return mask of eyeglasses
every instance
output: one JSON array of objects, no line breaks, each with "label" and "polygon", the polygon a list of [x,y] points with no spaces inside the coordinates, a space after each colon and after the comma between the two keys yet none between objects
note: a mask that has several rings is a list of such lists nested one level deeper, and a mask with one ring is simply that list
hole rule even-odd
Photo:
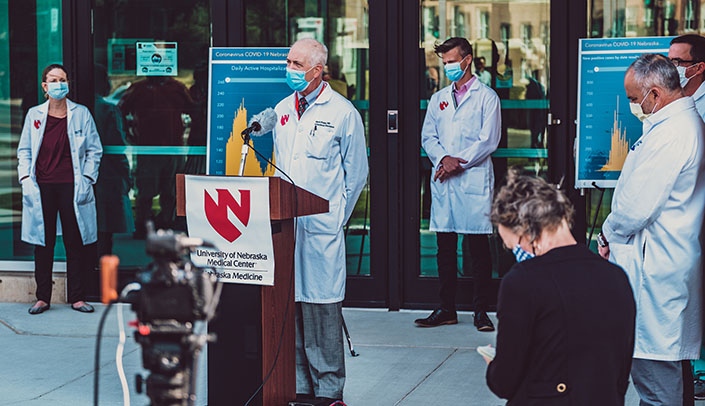
[{"label": "eyeglasses", "polygon": [[680,58],[670,58],[670,61],[677,67],[681,66],[681,64],[691,64],[699,62],[700,61],[690,60],[684,60]]}]

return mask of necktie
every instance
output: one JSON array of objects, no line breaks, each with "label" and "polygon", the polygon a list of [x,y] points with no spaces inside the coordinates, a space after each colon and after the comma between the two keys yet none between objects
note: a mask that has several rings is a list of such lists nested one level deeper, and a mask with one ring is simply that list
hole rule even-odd
[{"label": "necktie", "polygon": [[308,103],[305,97],[303,96],[299,99],[298,106],[298,112],[299,118],[302,116],[308,105]]}]

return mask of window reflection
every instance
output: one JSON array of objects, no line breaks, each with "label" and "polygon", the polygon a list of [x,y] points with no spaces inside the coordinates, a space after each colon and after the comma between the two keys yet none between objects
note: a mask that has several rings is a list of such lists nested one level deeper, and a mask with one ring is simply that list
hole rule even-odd
[{"label": "window reflection", "polygon": [[[253,47],[287,47],[297,40],[303,38],[314,38],[326,45],[329,52],[328,63],[324,71],[324,77],[334,90],[347,97],[360,112],[366,129],[365,133],[369,138],[369,62],[369,16],[368,1],[362,0],[312,2],[295,0],[286,2],[282,13],[282,2],[264,2],[260,0],[245,0],[246,21],[257,21],[259,24],[247,24],[245,45]],[[369,203],[369,187],[365,187],[357,203],[349,222],[345,227],[347,264],[347,275],[362,276],[370,276]]]},{"label": "window reflection", "polygon": [[[705,34],[705,2],[697,0],[592,0],[588,4],[588,18],[589,36],[594,38],[623,37],[667,36],[675,36],[690,33]],[[602,223],[609,212],[612,196],[612,189],[597,190],[593,189],[586,189],[587,201],[588,238],[594,239],[601,227]],[[587,241],[596,252],[597,248],[595,241]]]},{"label": "window reflection", "polygon": [[[112,207],[99,213],[99,243],[103,254],[111,251],[120,257],[122,267],[138,267],[150,261],[144,251],[144,221],[152,219],[158,228],[169,228],[181,231],[186,229],[184,217],[175,217],[174,209],[175,197],[174,173],[205,173],[205,153],[191,152],[205,150],[205,118],[207,79],[208,48],[210,41],[210,5],[208,0],[157,0],[146,2],[139,0],[96,0],[94,9],[95,23],[94,46],[94,59],[96,66],[104,67],[108,76],[103,88],[97,97],[96,106],[110,107],[117,110],[123,135],[105,143],[101,175],[109,170],[108,163],[119,169],[121,184],[105,188],[102,200],[111,200]],[[137,69],[138,43],[168,47],[175,50],[175,72],[169,71],[163,76]],[[123,199],[131,213],[126,213],[119,225],[115,222],[120,216],[105,217],[105,212],[120,213],[119,206],[114,206]],[[95,116],[99,127],[108,125],[114,114]],[[126,191],[112,198],[105,197],[120,190],[124,183]]]},{"label": "window reflection", "polygon": [[591,0],[589,3],[590,37],[631,37],[654,36],[669,36],[687,33],[703,33],[704,20],[703,13],[703,6],[699,0]]},{"label": "window reflection", "polygon": [[[493,155],[496,181],[502,181],[508,167],[517,165],[532,173],[544,176],[547,170],[546,140],[546,128],[548,107],[549,77],[548,54],[550,34],[550,1],[506,1],[444,0],[425,1],[421,0],[421,28],[420,47],[424,55],[426,92],[420,94],[427,99],[434,92],[450,84],[444,73],[440,58],[433,51],[434,45],[449,37],[458,36],[467,38],[473,46],[474,56],[473,73],[497,92],[502,102],[502,136],[498,150]],[[420,189],[421,209],[420,242],[421,249],[420,272],[422,276],[437,276],[434,236],[428,229],[430,194],[429,188],[430,162],[421,149],[421,180]],[[514,262],[496,242],[491,241],[492,259],[495,276],[501,276]],[[462,248],[458,246],[458,268],[462,269]],[[425,100],[421,100],[421,109],[425,110]]]},{"label": "window reflection", "polygon": [[[545,157],[547,98],[549,87],[548,47],[549,43],[549,1],[526,2],[522,1],[481,2],[466,0],[448,1],[421,1],[421,18],[422,24],[420,44],[425,56],[427,89],[424,96],[428,98],[432,92],[450,84],[444,75],[440,60],[433,52],[434,43],[452,36],[463,36],[469,39],[473,47],[476,61],[474,73],[494,89],[502,100],[504,128],[503,137],[497,157],[502,158],[510,154],[517,156],[518,151],[509,152],[504,149],[533,149],[542,150],[522,152],[527,158]],[[433,82],[434,76],[439,76],[437,85]],[[477,66],[481,57],[483,63]]]}]

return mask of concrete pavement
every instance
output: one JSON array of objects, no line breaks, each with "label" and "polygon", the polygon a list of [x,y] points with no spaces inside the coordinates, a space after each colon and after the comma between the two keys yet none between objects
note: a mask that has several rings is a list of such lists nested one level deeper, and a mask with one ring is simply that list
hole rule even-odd
[{"label": "concrete pavement", "polygon": [[[385,406],[470,405],[487,406],[504,405],[504,401],[494,396],[485,385],[485,362],[476,352],[477,346],[494,343],[496,333],[479,333],[472,324],[472,312],[459,312],[459,324],[434,328],[416,328],[412,320],[427,315],[428,311],[407,311],[391,312],[379,309],[357,309],[345,308],[344,315],[358,357],[346,356],[347,378],[344,401],[350,406]],[[18,303],[0,303],[0,405],[93,405],[93,365],[98,324],[105,307],[94,303],[96,313],[84,314],[71,310],[67,304],[57,304],[44,314],[32,316],[26,312],[30,304]],[[99,396],[99,405],[125,405],[115,361],[116,349],[119,339],[116,305],[106,319],[101,346]],[[134,340],[131,328],[127,326],[123,362],[132,405],[146,405],[150,402],[145,394],[136,394],[134,374],[141,373],[146,377],[147,371],[142,369],[141,348]],[[207,355],[200,356],[196,405],[207,405]],[[127,305],[118,305],[123,307],[123,324],[136,318]],[[639,404],[635,392],[630,388],[626,405]]]}]

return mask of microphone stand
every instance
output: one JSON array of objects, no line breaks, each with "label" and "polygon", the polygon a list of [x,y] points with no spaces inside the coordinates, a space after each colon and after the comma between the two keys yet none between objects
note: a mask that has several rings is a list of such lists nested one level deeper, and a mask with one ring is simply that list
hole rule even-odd
[{"label": "microphone stand", "polygon": [[245,130],[242,135],[243,135],[243,144],[241,152],[241,160],[239,169],[238,176],[243,176],[244,172],[245,164],[247,156],[249,149],[250,135],[250,131]]},{"label": "microphone stand", "polygon": [[241,152],[241,159],[239,171],[237,176],[243,176],[246,159],[248,152],[250,148],[249,144],[251,137],[251,132],[258,132],[262,130],[261,124],[257,121],[253,121],[249,127],[242,131],[241,135],[243,138],[243,144]]}]

